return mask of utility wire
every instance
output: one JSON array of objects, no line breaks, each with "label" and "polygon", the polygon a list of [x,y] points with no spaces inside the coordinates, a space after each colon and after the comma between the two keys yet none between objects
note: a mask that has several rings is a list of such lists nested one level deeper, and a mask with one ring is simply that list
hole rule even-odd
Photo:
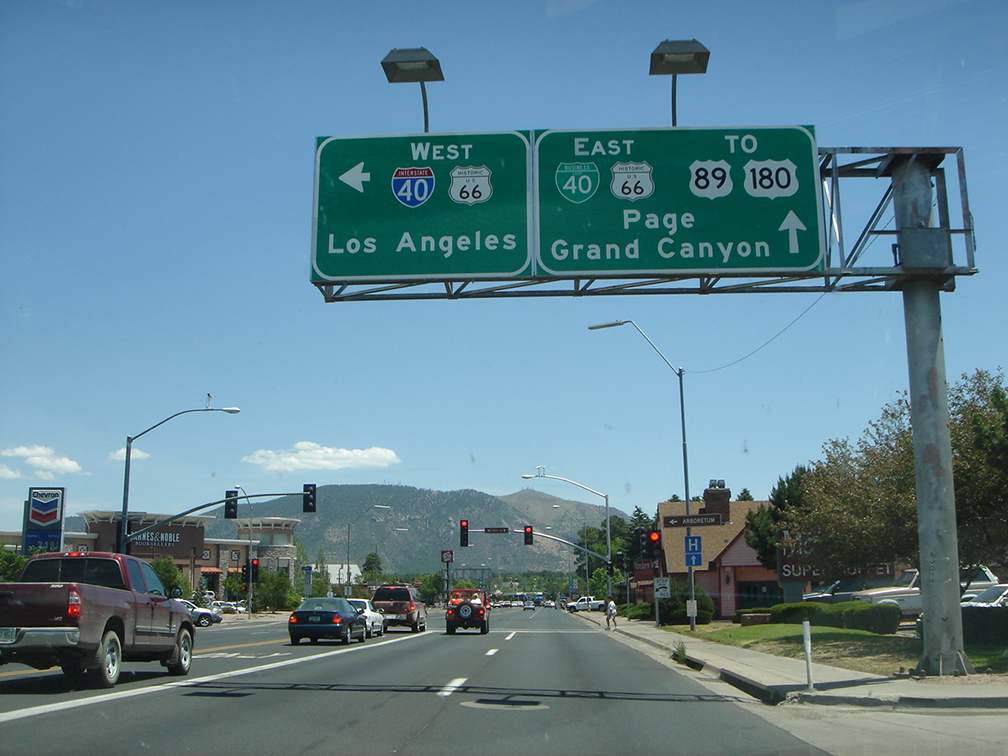
[{"label": "utility wire", "polygon": [[814,307],[828,292],[822,292],[810,305],[785,327],[771,338],[760,346],[742,357],[731,362],[716,368],[705,370],[692,371],[684,369],[684,372],[696,375],[712,373],[731,367],[745,360],[759,352],[774,341],[789,329]]}]

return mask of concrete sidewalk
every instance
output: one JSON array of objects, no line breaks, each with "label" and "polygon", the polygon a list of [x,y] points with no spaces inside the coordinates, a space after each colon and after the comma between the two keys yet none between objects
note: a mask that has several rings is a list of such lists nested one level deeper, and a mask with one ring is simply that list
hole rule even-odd
[{"label": "concrete sidewalk", "polygon": [[[955,682],[965,678],[917,680],[906,677],[887,677],[848,670],[812,662],[812,690],[809,689],[805,659],[792,659],[685,636],[654,627],[654,622],[620,619],[616,632],[665,651],[671,657],[679,643],[683,643],[687,666],[712,675],[767,703],[795,702],[890,708],[931,708],[1008,709],[1008,682]],[[605,630],[605,619],[602,613],[578,612],[574,615]]]}]

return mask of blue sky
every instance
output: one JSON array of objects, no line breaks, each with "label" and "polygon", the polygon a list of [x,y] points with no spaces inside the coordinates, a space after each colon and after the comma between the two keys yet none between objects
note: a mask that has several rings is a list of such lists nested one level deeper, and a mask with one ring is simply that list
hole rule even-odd
[{"label": "blue sky", "polygon": [[[391,48],[424,46],[440,58],[446,81],[429,84],[431,132],[669,127],[669,79],[648,76],[648,54],[664,39],[698,39],[712,51],[706,75],[679,77],[678,125],[696,127],[814,125],[820,147],[963,146],[980,272],[941,297],[948,376],[1002,366],[1005,352],[1005,125],[1008,121],[1008,5],[998,1],[796,2],[259,2],[114,2],[106,0],[20,1],[0,3],[0,528],[17,530],[29,486],[65,486],[69,512],[121,507],[124,440],[186,408],[238,406],[241,414],[188,414],[163,425],[135,443],[130,497],[133,510],[172,513],[220,498],[237,483],[250,494],[300,490],[303,483],[393,483],[433,489],[513,493],[537,467],[609,494],[612,505],[628,512],[684,492],[676,377],[632,328],[588,332],[591,323],[632,318],[685,377],[691,494],[716,477],[765,499],[778,477],[815,458],[830,438],[854,437],[908,386],[902,301],[898,293],[694,295],[326,304],[309,281],[315,137],[420,133],[424,123],[417,85],[388,85],[379,63]],[[539,480],[535,487],[557,496],[600,502],[566,483]],[[885,186],[867,182],[873,208]]]}]

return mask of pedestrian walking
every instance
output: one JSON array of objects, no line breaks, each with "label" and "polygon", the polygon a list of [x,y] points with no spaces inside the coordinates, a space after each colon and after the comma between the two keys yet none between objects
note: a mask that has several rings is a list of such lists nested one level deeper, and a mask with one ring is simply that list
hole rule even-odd
[{"label": "pedestrian walking", "polygon": [[616,629],[617,608],[613,600],[610,597],[606,610],[606,621],[607,625],[606,630],[610,629],[610,621],[612,624],[612,629]]}]

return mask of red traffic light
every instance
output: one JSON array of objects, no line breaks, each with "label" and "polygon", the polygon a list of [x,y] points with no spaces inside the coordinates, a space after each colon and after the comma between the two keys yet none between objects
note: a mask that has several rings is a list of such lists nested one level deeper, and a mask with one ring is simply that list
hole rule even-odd
[{"label": "red traffic light", "polygon": [[524,526],[524,545],[533,545],[533,527],[529,525]]},{"label": "red traffic light", "polygon": [[656,531],[651,531],[648,535],[649,541],[653,544],[657,544],[660,540],[660,532]]}]

